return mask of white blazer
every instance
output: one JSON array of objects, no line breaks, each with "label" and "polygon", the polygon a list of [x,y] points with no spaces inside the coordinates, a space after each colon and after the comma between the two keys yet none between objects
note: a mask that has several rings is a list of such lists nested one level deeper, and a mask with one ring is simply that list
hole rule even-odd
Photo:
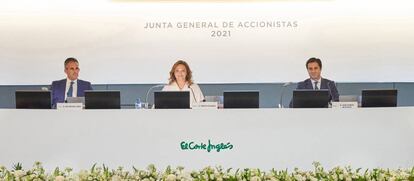
[{"label": "white blazer", "polygon": [[165,85],[162,90],[163,91],[186,91],[190,92],[190,105],[194,104],[192,103],[203,102],[204,100],[204,96],[200,88],[197,84],[193,83],[190,87],[186,82],[185,86],[181,89],[179,87],[177,83],[175,82],[172,83],[167,85]]}]

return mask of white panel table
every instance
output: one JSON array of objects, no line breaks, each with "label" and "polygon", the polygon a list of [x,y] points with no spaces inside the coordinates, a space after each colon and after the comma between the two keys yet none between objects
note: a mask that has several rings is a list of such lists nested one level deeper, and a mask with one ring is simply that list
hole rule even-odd
[{"label": "white panel table", "polygon": [[[22,162],[24,166],[29,167],[36,161],[41,161],[47,170],[57,166],[64,167],[69,166],[76,170],[90,168],[94,163],[105,164],[111,167],[123,166],[127,168],[133,166],[144,168],[153,162],[157,167],[164,168],[168,165],[175,166],[183,166],[190,169],[197,169],[207,166],[221,165],[225,167],[242,168],[255,167],[265,169],[276,168],[280,169],[297,167],[303,169],[313,169],[312,162],[319,161],[326,167],[350,165],[354,167],[373,168],[378,167],[389,168],[410,167],[414,166],[414,107],[394,108],[322,109],[266,109],[200,110],[85,110],[79,111],[45,110],[26,110],[4,109],[0,110],[0,165],[10,166],[17,162]],[[230,143],[234,148],[222,150],[183,150],[181,146],[182,142],[208,143],[210,139],[211,144]]]}]

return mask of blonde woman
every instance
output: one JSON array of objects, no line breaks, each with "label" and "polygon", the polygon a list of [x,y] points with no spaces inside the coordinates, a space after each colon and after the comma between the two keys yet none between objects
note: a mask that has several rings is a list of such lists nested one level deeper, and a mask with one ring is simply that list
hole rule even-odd
[{"label": "blonde woman", "polygon": [[193,82],[192,77],[192,72],[189,66],[186,62],[182,60],[178,60],[172,67],[169,74],[170,74],[169,83],[168,85],[164,86],[163,91],[186,91],[190,92],[190,105],[194,104],[192,103],[202,102],[204,101],[204,97],[202,92],[199,86]]}]

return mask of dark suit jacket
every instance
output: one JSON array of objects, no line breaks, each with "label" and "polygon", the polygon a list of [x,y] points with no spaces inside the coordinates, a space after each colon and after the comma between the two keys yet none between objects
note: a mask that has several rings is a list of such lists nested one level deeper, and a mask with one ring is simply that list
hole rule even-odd
[{"label": "dark suit jacket", "polygon": [[[339,101],[339,95],[335,82],[327,79],[322,78],[321,81],[321,85],[320,89],[324,89],[329,90],[329,94],[330,94],[329,100],[335,102],[335,101]],[[313,89],[313,87],[311,79],[307,79],[303,81],[298,83],[296,89]],[[291,101],[289,107],[292,107],[292,103]]]},{"label": "dark suit jacket", "polygon": [[[67,79],[61,79],[63,80],[53,81],[52,84],[51,88],[52,90],[52,107],[55,108],[57,103],[63,103],[65,100],[66,83]],[[85,94],[84,93],[85,90],[92,90],[91,83],[87,81],[79,80],[78,78],[77,83],[77,96],[80,97],[84,97]]]}]

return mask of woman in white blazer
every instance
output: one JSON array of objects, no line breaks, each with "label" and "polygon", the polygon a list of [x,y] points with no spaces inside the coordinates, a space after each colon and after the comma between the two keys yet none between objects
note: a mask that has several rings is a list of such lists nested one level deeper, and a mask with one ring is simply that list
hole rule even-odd
[{"label": "woman in white blazer", "polygon": [[182,60],[178,60],[172,67],[172,68],[169,73],[170,74],[169,83],[169,84],[164,86],[162,90],[163,91],[186,91],[190,92],[190,105],[194,104],[192,103],[202,102],[204,101],[204,97],[202,92],[199,86],[193,82],[192,77],[192,72],[189,66],[186,62]]}]

